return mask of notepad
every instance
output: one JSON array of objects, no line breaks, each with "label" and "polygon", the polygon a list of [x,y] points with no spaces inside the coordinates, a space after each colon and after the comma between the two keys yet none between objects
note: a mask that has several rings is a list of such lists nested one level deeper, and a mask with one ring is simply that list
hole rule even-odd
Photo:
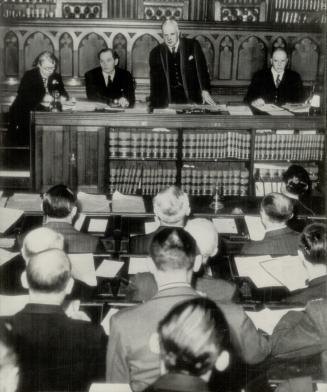
[{"label": "notepad", "polygon": [[82,192],[78,192],[77,197],[78,202],[81,208],[82,213],[83,212],[109,212],[109,202],[106,197],[106,195],[100,194],[90,194]]},{"label": "notepad", "polygon": [[29,297],[28,295],[0,295],[0,316],[11,316],[15,314],[24,308],[27,303],[28,303]]},{"label": "notepad", "polygon": [[101,277],[107,278],[111,278],[115,277],[124,264],[124,262],[104,259],[96,271],[96,276]]},{"label": "notepad", "polygon": [[86,254],[68,254],[72,265],[72,277],[85,283],[90,286],[96,286],[97,284],[95,269],[93,255],[88,253]]},{"label": "notepad", "polygon": [[111,317],[119,311],[119,309],[115,308],[110,308],[110,309],[102,321],[101,324],[105,332],[109,337],[110,334],[110,323]]},{"label": "notepad", "polygon": [[149,267],[150,257],[131,257],[129,261],[129,267],[128,274],[132,275],[138,273],[147,272],[151,272]]},{"label": "notepad", "polygon": [[260,216],[253,216],[245,215],[244,217],[248,230],[250,238],[253,241],[258,241],[262,240],[265,236],[265,229],[262,223]]},{"label": "notepad", "polygon": [[212,221],[218,233],[222,233],[237,234],[238,232],[235,219],[233,218],[213,218]]},{"label": "notepad", "polygon": [[145,231],[146,234],[149,234],[155,231],[159,228],[160,224],[158,221],[152,221],[150,222],[146,222],[144,223]]},{"label": "notepad", "polygon": [[23,215],[24,211],[22,210],[17,209],[7,208],[0,207],[0,233],[5,233],[14,223],[18,221],[19,218]]},{"label": "notepad", "polygon": [[108,220],[106,219],[98,219],[92,218],[94,219],[90,219],[88,228],[88,232],[96,232],[103,233],[105,232],[107,228]]},{"label": "notepad", "polygon": [[145,211],[145,207],[143,199],[141,196],[136,196],[124,195],[121,193],[117,191],[115,191],[112,197],[112,211],[115,212],[127,212],[144,213]]}]

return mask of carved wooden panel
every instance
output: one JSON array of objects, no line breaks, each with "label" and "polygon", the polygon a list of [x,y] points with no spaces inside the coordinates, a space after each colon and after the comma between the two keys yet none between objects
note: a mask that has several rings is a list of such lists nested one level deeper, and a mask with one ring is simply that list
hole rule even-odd
[{"label": "carved wooden panel", "polygon": [[82,39],[80,44],[78,53],[79,63],[79,69],[78,76],[83,77],[86,72],[91,69],[99,66],[99,61],[97,55],[99,51],[107,46],[103,38],[99,35],[95,33],[90,33]]},{"label": "carved wooden panel", "polygon": [[319,57],[317,44],[310,38],[306,37],[296,42],[293,49],[291,56],[291,65],[292,69],[300,73],[304,81],[310,81],[315,80],[317,74],[318,68],[318,63]]},{"label": "carved wooden panel", "polygon": [[214,72],[213,73],[214,61],[214,51],[213,46],[209,39],[207,37],[200,35],[202,36],[196,36],[197,41],[198,40],[200,44],[206,59],[207,64],[209,73],[211,78],[213,78]]},{"label": "carved wooden panel", "polygon": [[41,52],[45,51],[49,51],[54,52],[54,48],[52,43],[50,39],[44,34],[40,32],[37,32],[30,35],[28,39],[25,41],[24,50],[24,61],[25,69],[31,68],[33,63],[35,59]]},{"label": "carved wooden panel", "polygon": [[138,0],[120,0],[118,3],[117,0],[108,0],[108,17],[109,19],[113,18],[130,19],[137,19],[138,15]]},{"label": "carved wooden panel", "polygon": [[173,0],[169,2],[162,0],[143,0],[143,4],[140,5],[139,10],[139,19],[158,20],[162,20],[172,17],[177,20],[188,20],[188,0],[182,0],[184,1],[177,0]]},{"label": "carved wooden panel", "polygon": [[16,76],[18,76],[19,69],[18,58],[19,51],[18,46],[18,40],[17,36],[14,32],[10,32],[6,34],[4,41],[4,72],[7,77]]},{"label": "carved wooden panel", "polygon": [[265,67],[266,63],[266,47],[262,40],[254,36],[251,36],[242,43],[239,49],[238,57],[237,72],[237,79],[242,80],[250,80],[255,72]]},{"label": "carved wooden panel", "polygon": [[149,64],[148,60],[150,51],[158,44],[158,41],[148,34],[144,34],[136,40],[133,46],[132,51],[132,73],[135,78],[149,78]]},{"label": "carved wooden panel", "polygon": [[59,43],[59,60],[60,72],[63,77],[72,77],[73,75],[73,42],[72,38],[68,33],[64,33],[60,38]]},{"label": "carved wooden panel", "polygon": [[127,63],[127,41],[124,35],[120,33],[114,37],[113,42],[113,49],[115,50],[119,57],[119,66],[122,68],[126,69]]},{"label": "carved wooden panel", "polygon": [[226,36],[221,40],[219,50],[219,71],[218,75],[219,79],[224,80],[230,80],[232,77],[233,52],[233,42],[231,38],[232,37]]},{"label": "carved wooden panel", "polygon": [[91,2],[86,3],[84,2],[74,2],[72,3],[68,1],[62,3],[62,17],[72,19],[94,19],[102,17],[102,3],[97,3],[95,4]]}]

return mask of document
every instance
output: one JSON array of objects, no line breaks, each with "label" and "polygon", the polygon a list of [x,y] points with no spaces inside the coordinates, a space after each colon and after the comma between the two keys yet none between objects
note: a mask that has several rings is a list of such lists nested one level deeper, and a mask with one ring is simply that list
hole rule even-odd
[{"label": "document", "polygon": [[245,215],[244,217],[248,230],[250,237],[251,241],[259,241],[263,239],[265,235],[265,229],[262,223],[260,216],[255,216]]},{"label": "document", "polygon": [[306,270],[301,260],[298,256],[280,256],[282,257],[277,257],[270,260],[261,262],[261,266],[273,277],[277,280],[290,291],[306,288],[307,286],[306,281],[308,277]]},{"label": "document", "polygon": [[135,196],[125,195],[117,191],[116,190],[113,194],[112,199],[112,211],[115,212],[127,212],[144,213],[145,211],[145,207],[143,199],[141,196]]},{"label": "document", "polygon": [[227,109],[230,115],[247,115],[252,116],[253,114],[249,106],[245,105],[229,105],[228,104]]},{"label": "document", "polygon": [[1,238],[0,239],[0,248],[12,248],[14,246],[16,239],[11,237],[3,237]]},{"label": "document", "polygon": [[97,282],[94,263],[93,254],[68,254],[72,264],[72,277],[85,283],[90,286],[96,286]]},{"label": "document", "polygon": [[86,216],[84,213],[79,213],[77,220],[75,221],[74,228],[79,231],[81,231],[83,224],[85,220]]},{"label": "document", "polygon": [[40,195],[41,194],[25,193],[15,193],[14,195],[9,198],[7,202],[6,207],[9,208],[19,209],[25,211],[37,211],[37,212],[41,211],[41,205],[42,201]]},{"label": "document", "polygon": [[145,230],[145,234],[149,234],[153,232],[159,228],[160,224],[158,221],[154,221],[150,222],[145,222],[144,224]]},{"label": "document", "polygon": [[90,194],[82,192],[78,192],[77,197],[78,202],[82,212],[109,212],[109,201],[106,197],[106,195],[98,194]]},{"label": "document", "polygon": [[119,309],[115,308],[110,308],[110,309],[107,314],[102,321],[101,324],[105,332],[109,337],[110,334],[110,323],[111,317],[119,311]]},{"label": "document", "polygon": [[270,115],[275,116],[273,115],[282,116],[293,116],[294,114],[274,104],[265,104],[261,106],[255,106],[255,108],[259,110],[267,113]]},{"label": "document", "polygon": [[23,309],[28,302],[29,300],[29,296],[27,295],[0,295],[0,316],[11,316]]},{"label": "document", "polygon": [[11,260],[17,255],[20,253],[18,252],[10,252],[4,249],[0,248],[0,266],[4,265],[6,263]]},{"label": "document", "polygon": [[129,263],[129,267],[128,274],[132,275],[137,273],[146,272],[151,272],[149,264],[151,261],[150,257],[130,257]]},{"label": "document", "polygon": [[266,308],[258,312],[250,311],[245,311],[245,312],[255,325],[257,329],[260,329],[266,332],[270,335],[272,334],[275,327],[282,317],[290,311],[301,311],[305,308],[298,308],[276,309],[272,309]]},{"label": "document", "polygon": [[89,392],[132,392],[131,388],[130,388],[129,384],[121,384],[113,383],[115,384],[107,383],[92,383],[90,387]]},{"label": "document", "polygon": [[282,106],[284,108],[294,113],[308,113],[310,108],[310,104],[300,103],[286,103],[286,104]]},{"label": "document", "polygon": [[108,219],[98,219],[92,218],[94,219],[90,219],[88,228],[88,232],[94,232],[103,233],[106,231],[108,222]]},{"label": "document", "polygon": [[100,277],[109,278],[114,278],[117,274],[124,264],[124,262],[123,262],[112,260],[104,259],[96,271],[96,276]]},{"label": "document", "polygon": [[17,209],[7,208],[0,207],[0,233],[2,234],[6,232],[15,222],[17,222],[19,218],[23,215],[24,211],[22,210]]},{"label": "document", "polygon": [[213,218],[212,221],[218,233],[222,233],[237,234],[238,232],[235,219],[233,218]]}]

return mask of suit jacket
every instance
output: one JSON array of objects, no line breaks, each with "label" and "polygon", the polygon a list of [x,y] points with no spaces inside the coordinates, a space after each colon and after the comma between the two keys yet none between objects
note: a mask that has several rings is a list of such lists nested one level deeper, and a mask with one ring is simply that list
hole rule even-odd
[{"label": "suit jacket", "polygon": [[146,392],[186,392],[209,392],[209,388],[207,384],[201,378],[185,374],[169,373],[162,376],[157,380],[150,386],[143,391]]},{"label": "suit jacket", "polygon": [[305,305],[311,300],[319,299],[323,299],[327,298],[327,276],[325,275],[314,279],[310,281],[307,288],[297,291],[293,293],[285,299],[285,302],[290,303],[300,303]]},{"label": "suit jacket", "polygon": [[20,360],[22,376],[22,390],[31,391],[76,391],[87,390],[91,382],[104,379],[106,345],[107,339],[102,327],[84,321],[74,320],[67,317],[59,305],[28,304],[23,310],[6,320],[12,324],[14,337],[17,344],[17,349]]},{"label": "suit jacket", "polygon": [[[40,72],[39,68],[37,67],[25,72],[19,86],[17,95],[13,103],[10,108],[9,114],[10,126],[10,131],[14,133],[17,138],[25,144],[28,144],[29,136],[29,121],[30,111],[37,110],[44,110],[40,105],[44,97],[46,92]],[[65,89],[61,76],[57,73],[54,73],[49,76],[47,85],[50,93],[55,89],[59,90],[60,94],[68,99],[68,95]]]},{"label": "suit jacket", "polygon": [[285,69],[283,77],[277,89],[275,85],[271,69],[267,69],[256,72],[254,75],[244,100],[245,102],[249,103],[258,98],[263,98],[266,103],[275,103],[281,105],[287,102],[300,102],[304,100],[304,91],[302,81],[299,74],[289,69]]},{"label": "suit jacket", "polygon": [[[180,68],[183,85],[187,101],[186,103],[202,103],[202,90],[210,91],[210,79],[205,58],[200,45],[196,39],[180,38],[178,50],[180,54]],[[168,65],[168,47],[163,43],[156,46],[150,53],[149,61],[150,69],[150,103],[153,108],[167,107],[171,100],[171,89]]]},{"label": "suit jacket", "polygon": [[107,103],[111,98],[111,100],[118,99],[124,97],[129,101],[130,107],[133,107],[135,103],[135,87],[133,78],[131,74],[127,71],[118,67],[115,68],[115,75],[113,81],[109,87],[106,86],[101,67],[98,67],[85,73],[85,82],[87,98],[90,100],[103,102]]},{"label": "suit jacket", "polygon": [[64,236],[65,251],[68,253],[92,253],[101,252],[101,246],[98,238],[94,236],[77,231],[71,224],[64,222],[53,222],[49,221],[44,226],[52,229],[58,232]]},{"label": "suit jacket", "polygon": [[[158,323],[175,304],[198,296],[197,292],[190,287],[180,286],[159,291],[157,295],[147,302],[129,309],[120,311],[111,318],[110,327],[110,342],[108,348],[106,377],[107,381],[114,383],[129,383],[134,391],[139,392],[159,378],[159,355],[150,350],[150,339],[157,329]],[[230,328],[231,341],[238,355],[249,363],[257,363],[263,360],[270,352],[270,347],[267,338],[256,329],[252,322],[243,311],[242,307],[232,303],[218,303],[219,307],[222,311]]]},{"label": "suit jacket", "polygon": [[260,241],[251,241],[245,244],[242,249],[241,252],[242,255],[297,255],[298,243],[298,233],[287,227],[280,229],[266,232],[264,239]]}]

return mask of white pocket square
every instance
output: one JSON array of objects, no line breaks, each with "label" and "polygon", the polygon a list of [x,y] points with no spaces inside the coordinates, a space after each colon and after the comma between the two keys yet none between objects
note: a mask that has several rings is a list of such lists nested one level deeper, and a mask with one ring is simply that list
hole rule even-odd
[{"label": "white pocket square", "polygon": [[188,59],[190,61],[194,59],[193,55],[190,55]]}]

